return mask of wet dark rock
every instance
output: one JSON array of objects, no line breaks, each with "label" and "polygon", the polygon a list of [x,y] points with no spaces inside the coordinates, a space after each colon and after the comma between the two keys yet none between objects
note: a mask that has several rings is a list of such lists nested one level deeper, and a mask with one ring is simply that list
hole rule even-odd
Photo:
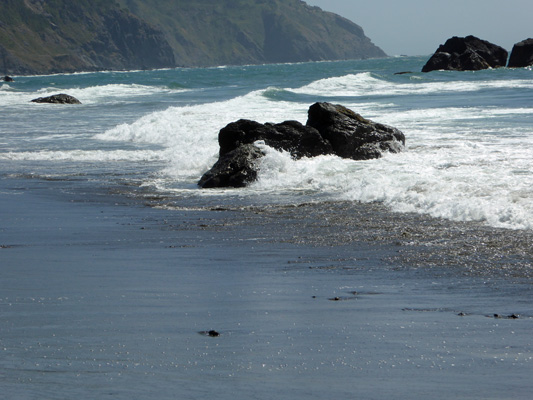
[{"label": "wet dark rock", "polygon": [[72,96],[65,94],[57,94],[59,95],[54,95],[46,97],[41,97],[30,101],[37,103],[41,103],[62,104],[82,104],[79,100]]},{"label": "wet dark rock", "polygon": [[220,333],[218,331],[214,330],[211,330],[207,331],[202,331],[198,332],[199,334],[211,337],[219,337],[220,335]]},{"label": "wet dark rock", "polygon": [[529,38],[514,45],[509,59],[508,67],[513,68],[518,68],[525,67],[533,65],[533,39]]},{"label": "wet dark rock", "polygon": [[219,159],[211,169],[203,175],[198,184],[201,188],[228,187],[243,187],[257,179],[257,161],[265,154],[253,143],[260,141],[275,149],[289,152],[294,159],[331,154],[356,160],[365,160],[381,157],[383,152],[400,152],[405,144],[405,137],[402,132],[395,128],[368,120],[344,106],[327,103],[316,103],[309,108],[307,125],[303,125],[296,121],[287,121],[276,124],[269,123],[263,124],[253,121],[243,119],[229,124],[219,132]]},{"label": "wet dark rock", "polygon": [[7,82],[14,82],[14,79],[12,77],[5,75],[7,76],[5,76],[0,80]]},{"label": "wet dark rock", "polygon": [[330,143],[334,154],[340,157],[358,160],[367,160],[381,157],[383,153],[387,151],[397,153],[403,150],[405,143],[405,137],[403,133],[395,128],[366,119],[353,111],[341,105],[336,105],[328,103],[315,103],[309,108],[307,125],[316,128],[324,139]]},{"label": "wet dark rock", "polygon": [[256,162],[264,155],[260,149],[252,144],[247,144],[238,147],[222,155],[210,170],[203,175],[198,184],[201,188],[232,187],[238,188],[246,186],[247,184],[256,180],[257,174]]},{"label": "wet dark rock", "polygon": [[497,319],[518,319],[521,317],[517,314],[512,314],[505,316],[504,316],[500,314],[493,314],[493,317]]},{"label": "wet dark rock", "polygon": [[317,130],[311,127],[302,125],[299,121],[287,121],[277,124],[268,123],[264,124],[249,120],[242,119],[229,124],[220,131],[219,135],[220,157],[244,144],[251,144],[259,140],[265,141],[265,144],[278,150],[282,150],[289,151],[294,158],[309,157],[332,153],[331,145],[325,141]]},{"label": "wet dark rock", "polygon": [[440,46],[435,53],[422,68],[422,72],[428,72],[436,70],[476,71],[490,68],[505,67],[507,60],[508,52],[501,47],[473,36],[465,37],[453,37],[447,40],[445,44]]}]

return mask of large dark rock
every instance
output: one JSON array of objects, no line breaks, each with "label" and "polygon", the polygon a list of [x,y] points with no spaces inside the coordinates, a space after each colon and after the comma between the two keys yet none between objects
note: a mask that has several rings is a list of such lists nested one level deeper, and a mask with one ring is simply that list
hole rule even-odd
[{"label": "large dark rock", "polygon": [[444,45],[440,45],[435,53],[422,68],[422,72],[429,72],[435,70],[473,71],[491,68],[504,67],[507,61],[508,52],[501,47],[473,36],[465,37],[453,37],[447,40]]},{"label": "large dark rock", "polygon": [[220,131],[219,136],[220,155],[223,155],[244,144],[251,144],[259,140],[265,141],[265,144],[278,150],[284,150],[290,152],[294,158],[311,157],[319,155],[332,153],[332,148],[329,142],[327,142],[315,128],[303,125],[297,121],[287,121],[277,124],[273,124],[269,123],[263,124],[253,121],[243,119],[229,124]]},{"label": "large dark rock", "polygon": [[59,95],[54,95],[46,97],[42,97],[35,99],[31,100],[31,102],[40,103],[64,104],[82,104],[79,100],[72,96],[65,94],[57,94]]},{"label": "large dark rock", "polygon": [[5,76],[2,78],[0,80],[7,82],[14,82],[14,79],[12,77],[5,75],[7,76]]},{"label": "large dark rock", "polygon": [[529,38],[514,45],[509,59],[508,67],[513,68],[518,68],[525,67],[533,65],[533,39]]},{"label": "large dark rock", "polygon": [[405,137],[403,133],[395,128],[369,120],[341,105],[335,105],[328,103],[316,103],[309,108],[307,125],[316,128],[322,137],[331,144],[333,153],[342,158],[350,158],[356,160],[379,158],[385,150],[394,153],[400,152],[405,144]]},{"label": "large dark rock", "polygon": [[305,126],[296,121],[287,121],[277,124],[265,124],[243,119],[229,124],[219,132],[220,158],[211,169],[203,175],[198,184],[202,188],[225,187],[243,187],[257,178],[257,161],[265,154],[253,143],[260,141],[273,148],[289,152],[295,159],[330,154],[334,154],[340,157],[361,160],[379,158],[384,151],[399,152],[404,148],[405,138],[402,132],[395,128],[370,121],[343,106],[326,103],[316,103],[308,110],[308,120]]}]

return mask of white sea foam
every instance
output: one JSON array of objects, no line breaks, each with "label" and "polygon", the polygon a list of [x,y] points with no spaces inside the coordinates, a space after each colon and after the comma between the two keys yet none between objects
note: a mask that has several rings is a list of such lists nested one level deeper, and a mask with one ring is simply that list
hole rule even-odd
[{"label": "white sea foam", "polygon": [[[184,92],[189,91],[189,89],[172,89],[165,87],[134,84],[107,84],[82,88],[78,87],[62,88],[51,86],[39,89],[35,92],[31,92],[14,90],[7,85],[3,85],[0,89],[3,93],[0,97],[0,106],[26,105],[34,99],[40,97],[45,97],[61,93],[65,93],[75,97],[80,100],[83,104],[94,104],[122,102],[131,99],[137,99],[143,96],[150,96]],[[36,107],[42,105],[34,103]]]},{"label": "white sea foam", "polygon": [[458,161],[456,147],[447,149],[436,149],[427,153],[411,151],[394,155],[390,154],[378,160],[362,161],[345,160],[332,156],[325,156],[295,161],[287,154],[270,149],[261,163],[261,170],[258,182],[252,186],[253,190],[319,193],[331,199],[350,200],[365,202],[381,202],[398,212],[416,212],[457,221],[481,221],[493,226],[520,229],[533,229],[533,175],[530,171],[533,166],[526,151],[520,155],[513,151],[514,162],[509,162],[508,154],[492,155],[489,148],[472,148],[461,155],[463,159]]},{"label": "white sea foam", "polygon": [[344,160],[330,156],[295,161],[287,154],[270,149],[262,163],[258,182],[254,186],[255,190],[272,190],[322,193],[333,199],[352,200],[364,202],[380,202],[399,212],[416,212],[457,221],[482,221],[492,226],[519,229],[533,229],[533,161],[530,150],[533,146],[533,128],[493,127],[485,121],[504,115],[528,115],[533,109],[521,109],[438,108],[405,112],[391,112],[383,114],[378,121],[402,127],[407,135],[408,150],[400,154],[389,154],[379,160],[361,161]]},{"label": "white sea foam", "polygon": [[483,81],[462,81],[422,82],[418,81],[407,83],[392,82],[381,78],[375,74],[370,72],[360,73],[318,80],[300,88],[292,89],[287,89],[295,93],[302,94],[340,97],[345,96],[349,97],[356,96],[392,96],[420,94],[466,92],[480,91],[486,89],[501,89],[505,88],[522,89],[533,89],[533,80],[503,80],[494,79]]},{"label": "white sea foam", "polygon": [[95,150],[90,151],[86,150],[72,150],[70,151],[38,151],[16,152],[10,152],[0,153],[0,160],[23,161],[70,161],[93,162],[105,162],[124,161],[137,162],[144,161],[151,162],[164,160],[164,152],[153,151],[149,150],[130,151],[124,150],[115,150],[111,151]]},{"label": "white sea foam", "polygon": [[[501,117],[526,117],[533,112],[533,108],[461,107],[433,108],[399,111],[394,106],[349,103],[345,105],[378,121],[399,127],[407,136],[407,151],[400,154],[389,154],[379,160],[361,161],[344,160],[334,156],[325,156],[294,161],[289,154],[266,148],[267,156],[262,160],[259,180],[248,189],[239,191],[240,195],[263,193],[278,198],[280,193],[293,193],[292,201],[301,194],[322,198],[383,203],[398,212],[416,212],[459,221],[481,221],[493,226],[520,229],[533,229],[533,161],[529,152],[533,145],[533,129],[497,123]],[[222,102],[184,107],[175,107],[143,117],[134,123],[121,125],[95,137],[101,140],[130,141],[163,145],[167,150],[164,158],[169,160],[157,184],[163,188],[172,186],[171,182],[180,181],[193,183],[216,161],[218,150],[217,134],[221,127],[240,118],[248,118],[262,122],[295,119],[305,124],[309,104],[273,100],[264,95],[270,88]],[[314,90],[321,94],[354,93],[353,89],[371,82],[382,86],[370,91],[376,93],[428,92],[441,90],[442,83],[394,84],[379,80],[367,73],[317,81],[295,91],[309,94]],[[529,81],[495,81],[491,82],[454,82],[451,90],[478,90],[485,86],[530,85]],[[235,196],[235,191],[217,191],[219,195]],[[199,195],[212,195],[212,191],[198,191]]]},{"label": "white sea foam", "polygon": [[285,119],[305,119],[307,110],[304,106],[286,102],[271,102],[262,95],[263,91],[258,91],[229,100],[210,104],[181,107],[172,107],[164,111],[152,113],[141,118],[132,124],[123,124],[96,136],[97,140],[128,141],[163,145],[169,149],[170,157],[170,166],[163,172],[175,179],[196,179],[215,162],[218,154],[218,133],[220,129],[230,122],[243,118],[251,119],[263,122],[273,121],[278,122]]},{"label": "white sea foam", "polygon": [[[170,89],[166,87],[152,86],[133,84],[107,84],[109,85],[95,86],[84,88],[74,88],[66,90],[68,93],[79,99],[85,104],[99,103],[136,98],[140,96],[144,96],[161,95],[189,91],[186,89]],[[49,88],[44,90],[44,95],[49,95],[57,92],[57,89],[54,90]]]}]

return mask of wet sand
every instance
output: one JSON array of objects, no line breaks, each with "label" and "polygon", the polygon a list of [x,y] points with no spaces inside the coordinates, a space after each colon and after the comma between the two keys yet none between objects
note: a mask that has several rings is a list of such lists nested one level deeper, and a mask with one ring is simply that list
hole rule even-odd
[{"label": "wet sand", "polygon": [[53,183],[2,181],[0,187],[1,226],[0,231],[0,381],[5,397],[22,399],[131,398],[245,398],[268,399],[274,398],[443,399],[526,399],[533,389],[530,377],[533,372],[533,308],[530,233],[487,229],[477,224],[456,224],[413,215],[390,214],[378,206],[343,204],[234,208],[217,206],[179,209],[163,200],[132,200],[120,196],[67,194],[54,189]]}]

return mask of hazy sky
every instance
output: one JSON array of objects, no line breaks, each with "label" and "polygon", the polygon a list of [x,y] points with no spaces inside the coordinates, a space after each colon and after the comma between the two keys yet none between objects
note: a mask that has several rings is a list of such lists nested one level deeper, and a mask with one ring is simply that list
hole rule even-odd
[{"label": "hazy sky", "polygon": [[533,0],[448,0],[444,1],[422,0],[303,0],[310,5],[318,6],[325,10],[337,13],[353,21],[362,27],[369,38],[389,55],[426,55],[431,54],[450,37],[473,35],[503,47],[510,52],[514,44],[528,38],[533,38]]}]

